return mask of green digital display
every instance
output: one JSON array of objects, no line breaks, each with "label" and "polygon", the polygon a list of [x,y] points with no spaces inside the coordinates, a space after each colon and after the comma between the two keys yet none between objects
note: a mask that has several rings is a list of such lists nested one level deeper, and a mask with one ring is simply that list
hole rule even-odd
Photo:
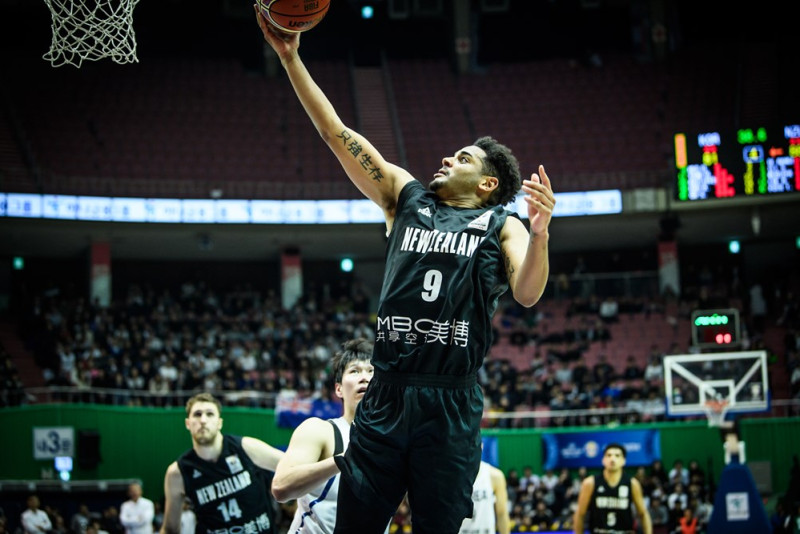
[{"label": "green digital display", "polygon": [[726,325],[730,323],[728,315],[720,315],[715,313],[710,316],[698,316],[695,320],[695,326],[705,326]]}]

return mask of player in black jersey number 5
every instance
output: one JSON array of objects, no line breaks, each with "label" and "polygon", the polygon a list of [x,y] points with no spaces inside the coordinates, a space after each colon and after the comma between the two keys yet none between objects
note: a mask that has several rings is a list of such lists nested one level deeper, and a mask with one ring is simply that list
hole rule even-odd
[{"label": "player in black jersey number 5", "polygon": [[[335,533],[371,534],[382,532],[407,492],[411,509],[414,534],[455,534],[472,510],[472,491],[481,460],[480,424],[484,398],[476,376],[492,343],[492,318],[501,295],[510,288],[517,302],[532,307],[543,294],[549,274],[548,232],[555,201],[549,178],[542,167],[528,180],[522,181],[517,160],[507,147],[486,136],[444,158],[427,189],[407,171],[385,160],[367,139],[343,123],[327,97],[311,78],[298,54],[300,35],[277,34],[256,8],[256,16],[265,39],[276,52],[302,106],[354,185],[383,210],[388,236],[385,271],[377,317],[373,356],[374,376],[356,412],[346,453],[334,458],[341,471]],[[504,208],[522,188],[530,223],[530,232],[517,216]],[[447,116],[436,127],[448,129]]]},{"label": "player in black jersey number 5", "polygon": [[[587,530],[592,534],[632,534],[637,531],[646,534],[652,534],[652,522],[644,501],[642,488],[638,480],[627,475],[622,471],[626,461],[626,449],[620,444],[612,443],[605,447],[602,461],[604,468],[601,476],[588,476],[583,480],[579,494],[578,507],[574,516],[574,533],[584,534],[585,515],[589,514],[589,525]],[[636,507],[637,515],[641,522],[641,531],[635,529],[632,505]]]},{"label": "player in black jersey number 5", "polygon": [[186,405],[186,427],[192,435],[193,447],[168,467],[165,477],[165,513],[161,534],[181,534],[180,521],[184,498],[191,500],[197,521],[195,533],[200,534],[276,534],[273,503],[265,470],[274,471],[283,453],[260,440],[250,437],[223,435],[219,400],[207,393],[201,393],[190,398]]}]

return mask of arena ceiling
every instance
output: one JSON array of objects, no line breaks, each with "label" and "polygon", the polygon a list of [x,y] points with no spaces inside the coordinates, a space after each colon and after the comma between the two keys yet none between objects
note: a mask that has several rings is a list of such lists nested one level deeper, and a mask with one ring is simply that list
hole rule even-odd
[{"label": "arena ceiling", "polygon": [[[319,226],[254,226],[111,224],[0,218],[0,256],[77,257],[95,240],[109,240],[115,258],[148,259],[272,259],[285,246],[298,246],[306,258],[329,259],[346,255],[382,261],[384,249],[383,225]],[[241,5],[233,0],[216,0],[198,3],[185,0],[143,0],[136,11],[137,36],[143,60],[158,53],[183,54],[214,54],[246,51],[248,61],[260,60],[261,41],[248,10],[238,14],[231,6]],[[734,237],[746,241],[794,240],[800,232],[800,198],[794,195],[762,204],[722,202],[675,210],[681,223],[676,235],[680,244],[695,245],[723,243]],[[631,28],[627,0],[609,0],[587,3],[576,0],[544,3],[527,0],[511,0],[511,12],[484,16],[482,31],[499,38],[495,60],[508,59],[509,49],[505,36],[514,31],[496,31],[497,26],[511,23],[528,24],[531,18],[527,10],[538,9],[534,35],[541,36],[543,42],[515,48],[517,53],[556,54],[560,43],[544,31],[561,34],[557,21],[562,19],[574,26],[574,19],[557,10],[576,6],[597,5],[605,16],[620,22],[619,27],[597,23],[598,10],[588,10],[586,18],[598,32],[590,32],[595,46],[613,48],[631,46]],[[551,226],[551,249],[553,253],[655,247],[665,209],[613,216],[557,218]],[[0,29],[0,51],[2,55],[27,56],[41,62],[51,37],[50,17],[44,2],[0,0]],[[708,17],[698,13],[698,2],[682,0],[669,4],[677,6],[673,21],[683,39],[752,36],[762,24],[754,24],[752,16],[770,17],[771,24],[762,26],[774,38],[783,34],[774,25],[797,20],[791,16],[774,17],[776,2],[768,1],[763,9],[741,11],[748,24],[745,32],[732,31],[730,21],[724,25],[708,24]],[[414,44],[431,51],[429,39],[408,39],[408,24],[421,31],[431,27],[449,52],[451,45],[437,18],[396,22],[399,38],[388,40],[409,53],[415,52]],[[333,10],[325,24],[315,29],[323,43],[323,32],[342,33],[341,20]],[[702,3],[709,13],[730,8],[730,4],[719,1]],[[755,235],[751,221],[757,206],[761,223],[759,234]],[[486,36],[482,54],[493,54],[492,41]],[[311,53],[313,39],[305,43]],[[223,42],[231,47],[223,51]]]}]

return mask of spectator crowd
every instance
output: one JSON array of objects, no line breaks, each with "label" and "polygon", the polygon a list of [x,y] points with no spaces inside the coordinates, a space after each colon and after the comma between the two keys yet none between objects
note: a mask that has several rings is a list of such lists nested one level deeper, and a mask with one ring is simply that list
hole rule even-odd
[{"label": "spectator crowd", "polygon": [[[310,397],[329,398],[329,360],[340,343],[355,336],[374,340],[374,319],[365,293],[356,287],[346,298],[306,294],[290,309],[283,309],[277,292],[258,290],[245,284],[223,291],[201,282],[187,282],[176,288],[158,288],[145,284],[131,284],[123,296],[104,308],[81,297],[69,297],[56,291],[34,297],[21,318],[21,332],[30,345],[49,385],[55,387],[56,400],[126,405],[178,406],[199,389],[216,393],[228,403],[271,407],[278,393],[289,389]],[[652,343],[645,354],[624,353],[615,343],[614,326],[626,314],[677,325],[698,307],[739,307],[743,312],[744,337],[748,347],[782,355],[793,398],[800,397],[800,327],[797,302],[789,290],[766,299],[770,318],[753,317],[740,291],[702,283],[679,298],[600,296],[580,290],[551,295],[535,309],[522,309],[507,298],[501,301],[496,318],[496,344],[478,375],[486,396],[486,426],[507,427],[537,425],[535,418],[491,416],[516,413],[520,408],[545,409],[547,425],[562,426],[657,421],[664,417],[663,357],[691,350],[688,340],[677,336]],[[635,469],[657,532],[702,532],[712,510],[713,490],[696,460],[684,465],[679,461],[668,470],[658,462]],[[570,530],[580,484],[586,469],[535,472],[532,466],[506,472],[513,531]],[[18,534],[125,534],[118,509],[112,506],[97,511],[84,504],[69,518],[31,496]],[[0,406],[12,406],[27,402],[23,384],[8,352],[0,349]],[[785,330],[782,347],[768,347],[762,333],[769,321]],[[411,532],[411,512],[405,504],[398,509],[391,531]],[[599,356],[590,362],[586,355],[592,346],[601,346]],[[155,503],[153,526],[159,528],[160,503]],[[0,534],[6,532],[6,517],[0,523]],[[522,353],[524,365],[510,356]],[[553,312],[565,314],[554,321]]]}]

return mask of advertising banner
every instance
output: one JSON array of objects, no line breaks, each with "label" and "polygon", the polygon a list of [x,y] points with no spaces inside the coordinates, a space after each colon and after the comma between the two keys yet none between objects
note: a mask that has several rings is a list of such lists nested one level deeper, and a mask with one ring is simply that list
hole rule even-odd
[{"label": "advertising banner", "polygon": [[544,463],[544,469],[571,468],[602,468],[603,449],[610,443],[620,443],[627,450],[626,465],[630,466],[649,465],[655,460],[661,459],[659,430],[645,429],[647,430],[630,430],[564,433],[543,435]]}]

